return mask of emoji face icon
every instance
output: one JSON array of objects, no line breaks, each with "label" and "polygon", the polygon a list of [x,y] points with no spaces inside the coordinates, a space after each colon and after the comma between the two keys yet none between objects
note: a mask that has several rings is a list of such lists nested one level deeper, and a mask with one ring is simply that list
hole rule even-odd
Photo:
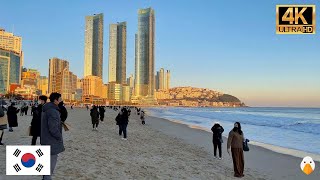
[{"label": "emoji face icon", "polygon": [[315,164],[312,158],[308,156],[306,156],[302,161],[300,165],[301,169],[304,173],[308,175],[312,173],[315,169]]}]

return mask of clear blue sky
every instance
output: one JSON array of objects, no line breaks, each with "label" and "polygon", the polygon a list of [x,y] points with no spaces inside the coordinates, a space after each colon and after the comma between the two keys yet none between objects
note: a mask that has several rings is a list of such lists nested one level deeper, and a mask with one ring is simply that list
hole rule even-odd
[{"label": "clear blue sky", "polygon": [[[44,76],[48,74],[48,59],[52,57],[64,58],[70,61],[71,70],[81,78],[83,74],[84,50],[84,34],[85,16],[97,13],[104,13],[104,81],[107,82],[109,31],[109,24],[127,20],[127,76],[134,72],[134,35],[137,30],[137,12],[139,8],[151,7],[155,9],[156,25],[156,69],[163,67],[172,71],[172,86],[193,86],[213,89],[234,95],[251,106],[315,106],[320,107],[320,56],[319,25],[315,35],[275,35],[275,10],[276,4],[315,4],[320,7],[318,1],[314,0],[299,1],[295,0],[269,1],[250,0],[244,1],[232,0],[141,0],[41,0],[10,0],[1,2],[0,25],[8,31],[12,31],[23,38],[23,50],[25,54],[25,61],[24,66],[39,69]],[[320,18],[318,10],[317,15],[317,22]]]}]

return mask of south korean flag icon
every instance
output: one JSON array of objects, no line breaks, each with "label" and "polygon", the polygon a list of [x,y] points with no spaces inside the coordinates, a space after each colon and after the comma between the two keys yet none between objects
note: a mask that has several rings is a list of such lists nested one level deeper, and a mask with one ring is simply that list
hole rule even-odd
[{"label": "south korean flag icon", "polygon": [[50,146],[6,146],[6,175],[50,175]]}]

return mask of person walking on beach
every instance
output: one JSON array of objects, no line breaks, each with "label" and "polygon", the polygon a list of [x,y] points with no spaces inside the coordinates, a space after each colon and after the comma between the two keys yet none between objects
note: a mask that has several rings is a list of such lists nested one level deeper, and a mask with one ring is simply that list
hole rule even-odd
[{"label": "person walking on beach", "polygon": [[7,129],[7,126],[6,121],[7,121],[4,116],[5,116],[4,110],[0,105],[0,120],[1,120],[0,122],[4,122],[6,123],[1,123],[0,126],[1,135],[0,136],[0,145],[5,145],[2,143],[2,139],[4,134],[4,129]]},{"label": "person walking on beach", "polygon": [[234,176],[237,177],[244,177],[244,173],[243,175],[244,169],[244,160],[243,147],[244,137],[243,133],[241,129],[241,125],[238,121],[234,124],[234,128],[230,131],[228,138],[227,147],[228,154],[230,154],[230,147],[231,149],[232,157],[233,161],[234,171]]},{"label": "person walking on beach", "polygon": [[140,119],[141,119],[143,125],[145,125],[145,112],[143,111],[141,111]]},{"label": "person walking on beach", "polygon": [[99,109],[99,113],[101,122],[103,123],[105,114],[105,110],[104,106],[100,106]]},{"label": "person walking on beach", "polygon": [[25,115],[27,115],[29,107],[30,106],[26,105],[25,110]]},{"label": "person walking on beach", "polygon": [[25,105],[22,105],[21,108],[20,112],[20,116],[23,116],[25,108]]},{"label": "person walking on beach", "polygon": [[41,133],[41,118],[43,105],[47,102],[47,96],[42,95],[40,96],[39,97],[39,103],[38,107],[34,109],[33,116],[31,124],[31,130],[32,140],[31,145],[36,145],[37,137],[40,137]]},{"label": "person walking on beach", "polygon": [[127,108],[122,108],[121,111],[118,123],[119,125],[119,135],[121,136],[123,132],[123,138],[121,139],[126,140],[127,140],[127,126],[129,121],[128,117],[128,113],[126,109]]},{"label": "person walking on beach", "polygon": [[92,119],[93,130],[98,130],[99,120],[99,113],[96,106],[94,105],[92,109],[90,111],[91,121]]},{"label": "person walking on beach", "polygon": [[19,111],[20,110],[15,107],[15,103],[12,103],[8,108],[7,115],[9,126],[9,132],[13,132],[13,127],[18,127],[18,121],[17,114]]},{"label": "person walking on beach", "polygon": [[219,158],[221,161],[222,157],[222,151],[221,147],[223,142],[222,135],[223,131],[224,133],[224,128],[217,122],[216,122],[211,129],[211,130],[213,133],[213,141],[212,139],[214,150],[214,158],[217,158],[217,147],[219,151]]},{"label": "person walking on beach", "polygon": [[61,121],[59,109],[58,104],[62,101],[61,96],[61,94],[57,93],[51,93],[50,98],[49,96],[50,102],[45,104],[43,107],[41,118],[41,134],[40,139],[41,145],[50,145],[51,153],[50,165],[51,167],[51,175],[47,175],[43,176],[43,180],[51,180],[52,178],[53,173],[57,163],[58,158],[58,154],[59,154],[65,150],[63,142],[62,134],[61,129]]}]

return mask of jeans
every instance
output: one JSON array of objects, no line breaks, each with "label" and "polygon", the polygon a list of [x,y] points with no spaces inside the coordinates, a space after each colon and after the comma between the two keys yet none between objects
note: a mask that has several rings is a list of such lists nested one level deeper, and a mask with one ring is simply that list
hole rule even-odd
[{"label": "jeans", "polygon": [[127,124],[121,124],[123,125],[119,125],[119,134],[121,137],[122,133],[122,131],[124,136],[122,137],[127,138]]},{"label": "jeans", "polygon": [[214,154],[215,158],[217,154],[216,152],[218,147],[219,151],[219,155],[220,159],[222,156],[221,143],[213,143],[214,147]]},{"label": "jeans", "polygon": [[56,167],[58,155],[51,155],[51,163],[50,161],[51,169],[51,175],[45,175],[43,176],[43,180],[52,180],[52,177],[51,176],[53,175],[55,167]]}]

